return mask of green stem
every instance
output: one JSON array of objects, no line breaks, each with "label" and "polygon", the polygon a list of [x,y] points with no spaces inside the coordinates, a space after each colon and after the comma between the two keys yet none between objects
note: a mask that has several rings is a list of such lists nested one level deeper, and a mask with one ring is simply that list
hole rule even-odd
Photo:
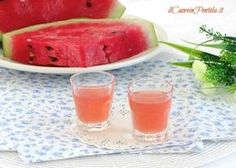
[{"label": "green stem", "polygon": [[184,42],[186,42],[193,45],[197,45],[196,48],[200,46],[212,48],[226,50],[232,52],[236,52],[236,44],[230,43],[225,43],[209,44],[205,44],[207,43],[212,41],[213,40],[209,40],[207,41],[206,41],[202,43],[199,44],[186,41]]},{"label": "green stem", "polygon": [[175,62],[169,63],[172,65],[186,68],[192,68],[193,62],[191,61],[187,61],[189,62]]}]

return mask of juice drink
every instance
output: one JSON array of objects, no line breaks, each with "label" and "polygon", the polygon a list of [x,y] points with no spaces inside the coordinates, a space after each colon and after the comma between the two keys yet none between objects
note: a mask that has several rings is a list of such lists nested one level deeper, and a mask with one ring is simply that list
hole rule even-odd
[{"label": "juice drink", "polygon": [[108,128],[110,124],[110,110],[112,102],[113,94],[114,90],[115,78],[111,73],[99,71],[95,72],[81,72],[73,75],[70,79],[72,87],[73,94],[76,111],[78,118],[76,124],[79,130],[91,132],[96,131],[102,131]]},{"label": "juice drink", "polygon": [[161,132],[167,130],[169,113],[171,108],[171,96],[165,93],[165,92],[153,90],[148,90],[144,91],[138,91],[134,92],[131,94],[129,94],[129,101],[132,112],[133,118],[133,122],[134,128],[140,132],[147,134],[153,134],[159,132]]},{"label": "juice drink", "polygon": [[74,100],[76,108],[76,112],[79,119],[84,123],[88,124],[101,123],[107,120],[108,120],[112,101],[113,94],[111,89],[107,87],[91,87],[89,88],[85,88],[77,89],[74,93]]}]

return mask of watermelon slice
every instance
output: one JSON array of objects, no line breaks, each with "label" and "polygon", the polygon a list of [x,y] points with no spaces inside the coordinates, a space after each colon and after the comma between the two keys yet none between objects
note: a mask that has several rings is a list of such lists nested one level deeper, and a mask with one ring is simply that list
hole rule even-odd
[{"label": "watermelon slice", "polygon": [[109,63],[133,56],[158,45],[153,24],[148,21],[140,19],[98,19],[100,20],[92,19],[73,19],[71,20],[63,21],[40,25],[33,26],[8,33],[3,35],[3,43],[4,55],[16,61],[26,64],[55,66],[86,67]]},{"label": "watermelon slice", "polygon": [[103,18],[119,18],[124,12],[125,8],[119,1],[115,0],[0,0],[0,37],[2,33],[37,24],[63,20],[75,18],[92,18],[96,19]]}]

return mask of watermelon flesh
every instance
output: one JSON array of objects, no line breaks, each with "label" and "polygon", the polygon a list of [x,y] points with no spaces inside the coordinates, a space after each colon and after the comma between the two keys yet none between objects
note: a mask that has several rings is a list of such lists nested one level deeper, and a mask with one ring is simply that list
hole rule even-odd
[{"label": "watermelon flesh", "polygon": [[29,63],[35,65],[51,65],[55,66],[74,67],[87,67],[95,65],[104,64],[109,63],[104,52],[103,51],[103,46],[95,43],[93,43],[97,41],[91,39],[88,41],[84,39],[68,39],[64,38],[56,39],[42,39],[34,38],[30,40],[28,45],[30,53],[29,62]]},{"label": "watermelon flesh", "polygon": [[51,22],[56,21],[64,20],[74,18],[92,18],[96,19],[103,18],[119,18],[124,12],[125,8],[119,1],[115,0],[0,0],[0,34],[6,32],[7,32],[32,25]]},{"label": "watermelon flesh", "polygon": [[16,61],[26,64],[49,66],[81,67],[87,67],[115,62],[119,60],[131,57],[157,45],[156,35],[152,23],[142,20],[128,19],[130,20],[120,19],[106,19],[102,20],[86,19],[75,20],[53,23],[55,24],[36,26],[5,34],[3,37],[4,52],[6,56]]},{"label": "watermelon flesh", "polygon": [[[48,38],[36,38],[28,39],[28,47],[30,51],[29,63],[36,65],[48,65],[76,67],[86,67],[103,64],[115,62],[122,59],[135,55],[143,51],[148,48],[146,41],[143,40],[144,37],[136,36],[137,33],[141,33],[137,30],[130,30],[122,32],[116,32],[112,29],[110,32],[104,33],[99,32],[92,34],[88,32],[82,34],[82,36],[74,38],[75,37],[60,36]],[[132,39],[136,41],[135,43],[131,43]]]}]

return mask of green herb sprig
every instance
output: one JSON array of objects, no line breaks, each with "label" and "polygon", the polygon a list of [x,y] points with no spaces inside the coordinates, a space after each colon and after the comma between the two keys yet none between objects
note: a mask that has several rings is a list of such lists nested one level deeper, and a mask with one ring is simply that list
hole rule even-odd
[{"label": "green herb sprig", "polygon": [[[196,47],[192,48],[177,44],[166,42],[161,41],[160,43],[164,44],[168,46],[176,49],[185,53],[189,55],[189,60],[184,62],[173,62],[172,65],[179,66],[187,68],[191,68],[195,75],[198,80],[201,81],[203,88],[208,88],[212,89],[221,88],[226,88],[227,91],[236,93],[236,37],[226,35],[219,32],[216,32],[212,29],[208,29],[206,25],[200,26],[199,32],[206,34],[207,40],[199,44],[198,43],[186,42]],[[218,55],[213,54],[199,50],[198,49],[199,46],[203,47],[212,48],[216,49],[220,51]]]}]

